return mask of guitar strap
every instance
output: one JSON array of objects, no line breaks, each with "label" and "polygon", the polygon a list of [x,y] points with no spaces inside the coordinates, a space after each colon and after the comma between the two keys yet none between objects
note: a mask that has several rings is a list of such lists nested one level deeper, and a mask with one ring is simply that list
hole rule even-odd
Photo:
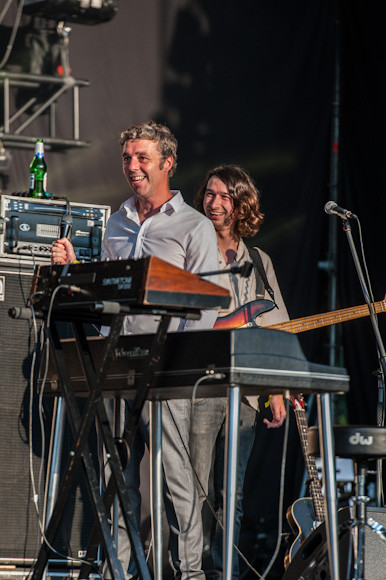
[{"label": "guitar strap", "polygon": [[[252,259],[254,266],[259,274],[262,281],[266,290],[277,308],[278,307],[275,301],[274,292],[268,281],[266,273],[263,264],[261,256],[257,248],[253,247],[248,249],[249,254]],[[258,294],[258,283],[256,289]]]}]

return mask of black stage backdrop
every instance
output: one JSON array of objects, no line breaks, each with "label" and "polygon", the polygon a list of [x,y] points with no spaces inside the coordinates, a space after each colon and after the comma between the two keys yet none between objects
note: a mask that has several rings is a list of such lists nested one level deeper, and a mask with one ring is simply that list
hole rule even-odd
[{"label": "black stage backdrop", "polygon": [[[117,16],[110,22],[93,26],[73,24],[70,40],[70,62],[73,76],[91,81],[91,87],[82,89],[80,107],[81,138],[90,142],[89,149],[47,153],[49,192],[79,202],[110,204],[115,210],[128,194],[120,165],[119,132],[129,125],[151,118],[167,123],[179,138],[179,166],[171,185],[180,189],[190,203],[207,169],[219,163],[238,163],[250,171],[262,192],[262,205],[267,219],[255,242],[272,256],[291,319],[328,311],[328,274],[317,265],[327,259],[329,227],[337,228],[338,254],[338,309],[365,303],[340,218],[324,214],[323,206],[330,197],[331,138],[336,38],[340,37],[340,83],[339,204],[357,214],[361,221],[368,268],[376,301],[383,299],[385,290],[384,228],[385,154],[385,51],[382,2],[307,0],[284,2],[204,0],[142,0],[138,3],[121,0]],[[350,393],[339,411],[349,424],[376,424],[377,381],[372,373],[377,367],[377,352],[369,317],[341,325],[338,331],[341,361],[351,376]],[[249,467],[245,493],[247,542],[265,529],[260,545],[268,541],[267,529],[275,528],[282,433],[266,432],[261,426]],[[304,475],[296,430],[292,424],[287,468],[285,508],[296,498]],[[26,190],[31,151],[14,151],[6,194]],[[328,363],[327,330],[316,330],[300,336],[306,356],[313,362]],[[68,136],[68,103],[64,103],[57,125],[57,136]],[[9,64],[15,69],[25,56],[22,30]],[[34,125],[35,136],[44,135],[44,124],[40,121]],[[3,22],[4,39],[13,20]],[[359,253],[357,227],[353,223],[353,232]],[[384,336],[385,322],[381,314],[380,325]],[[29,25],[26,16],[21,24]]]}]

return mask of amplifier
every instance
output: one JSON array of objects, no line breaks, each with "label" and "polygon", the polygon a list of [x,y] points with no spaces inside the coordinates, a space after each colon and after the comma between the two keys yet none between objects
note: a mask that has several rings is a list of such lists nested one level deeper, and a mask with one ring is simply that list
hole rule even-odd
[{"label": "amplifier", "polygon": [[23,260],[30,261],[38,258],[39,263],[50,262],[51,242],[60,237],[60,222],[63,216],[70,213],[72,218],[72,235],[71,240],[78,260],[86,261],[97,260],[101,258],[101,242],[110,212],[109,206],[69,202],[62,200],[45,200],[7,195],[1,195],[0,202],[0,259]]},{"label": "amplifier", "polygon": [[[34,272],[33,264],[25,261],[21,263],[0,260],[0,359],[1,363],[0,396],[1,419],[0,424],[0,576],[3,580],[14,575],[20,580],[28,575],[27,570],[8,569],[20,565],[26,559],[36,558],[36,549],[41,539],[33,500],[33,492],[30,477],[30,468],[37,475],[42,468],[43,482],[47,469],[47,455],[53,417],[53,406],[47,398],[42,404],[45,427],[46,455],[42,457],[44,448],[40,420],[41,413],[39,399],[34,388],[31,398],[31,368],[35,347],[35,329],[31,320],[12,321],[7,311],[16,304],[24,304],[29,295]],[[78,474],[55,540],[54,548],[64,556],[78,555],[86,550],[94,521],[94,517],[85,482]],[[64,426],[64,434],[61,469],[64,469],[66,459],[72,448],[72,437],[67,421]],[[58,559],[57,580],[73,577],[71,569],[59,574],[61,559]],[[90,446],[94,456],[96,436],[95,431],[90,438]],[[63,325],[59,331],[67,335],[67,330]],[[53,571],[47,574],[53,579],[55,575]],[[39,330],[41,325],[38,319],[37,324]]]}]

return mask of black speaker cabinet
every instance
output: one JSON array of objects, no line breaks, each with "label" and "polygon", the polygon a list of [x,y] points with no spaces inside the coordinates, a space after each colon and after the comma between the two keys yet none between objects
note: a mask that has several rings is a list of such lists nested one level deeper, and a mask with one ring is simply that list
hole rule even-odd
[{"label": "black speaker cabinet", "polygon": [[[386,576],[386,546],[385,542],[377,533],[366,526],[365,537],[365,577],[372,580],[383,580]],[[367,507],[367,516],[372,518],[386,528],[386,508]]]},{"label": "black speaker cabinet", "polygon": [[[42,414],[45,426],[43,435],[39,420],[39,401],[36,392],[31,392],[31,366],[35,344],[33,325],[31,321],[10,319],[8,309],[15,306],[24,306],[29,295],[33,272],[33,264],[25,261],[13,262],[4,260],[0,262],[0,355],[1,359],[0,376],[0,536],[0,559],[15,560],[35,557],[40,544],[40,536],[36,511],[33,502],[34,494],[39,495],[39,505],[43,504],[48,452],[52,423],[53,399],[43,397]],[[75,556],[87,547],[90,530],[94,521],[85,486],[80,475],[53,546],[63,554]],[[63,465],[73,442],[67,424],[64,430]],[[29,469],[33,469],[36,491],[33,487]],[[39,489],[39,470],[41,470],[41,488]]]},{"label": "black speaker cabinet", "polygon": [[[282,580],[330,580],[331,577],[329,567],[325,523],[322,523],[311,533],[301,545],[287,569]],[[386,562],[386,549],[384,540],[366,525],[365,534],[365,544],[364,577],[368,580],[385,580]],[[350,507],[339,511],[338,520],[340,525],[338,534],[339,548],[340,579],[352,578],[354,561],[350,560],[351,546],[350,527],[344,524],[349,521],[351,516]],[[386,528],[386,508],[367,507],[367,517],[371,517]]]},{"label": "black speaker cabinet", "polygon": [[[29,370],[31,366],[34,343],[32,325],[25,320],[15,321],[8,317],[8,309],[13,306],[23,306],[28,295],[33,273],[32,266],[12,266],[0,264],[0,322],[1,328],[0,341],[1,363],[0,394],[0,406],[2,418],[0,422],[0,492],[2,500],[0,504],[0,527],[1,531],[0,556],[7,558],[34,557],[38,538],[38,523],[32,501],[33,493],[29,472],[29,441],[30,437],[28,421],[30,413],[29,408]],[[33,442],[35,449],[32,454],[32,466],[37,477],[41,461],[42,441],[37,432]]]}]

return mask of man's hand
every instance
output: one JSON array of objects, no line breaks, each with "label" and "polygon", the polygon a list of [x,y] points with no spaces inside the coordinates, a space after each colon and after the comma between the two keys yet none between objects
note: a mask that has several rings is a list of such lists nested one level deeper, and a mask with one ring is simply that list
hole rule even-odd
[{"label": "man's hand", "polygon": [[71,243],[68,239],[64,237],[52,243],[51,258],[51,264],[65,264],[76,261],[76,256],[73,247]]},{"label": "man's hand", "polygon": [[286,417],[286,411],[284,401],[282,395],[273,395],[270,400],[270,406],[272,413],[273,417],[272,422],[265,418],[263,421],[267,426],[268,429],[280,427],[283,424]]}]

